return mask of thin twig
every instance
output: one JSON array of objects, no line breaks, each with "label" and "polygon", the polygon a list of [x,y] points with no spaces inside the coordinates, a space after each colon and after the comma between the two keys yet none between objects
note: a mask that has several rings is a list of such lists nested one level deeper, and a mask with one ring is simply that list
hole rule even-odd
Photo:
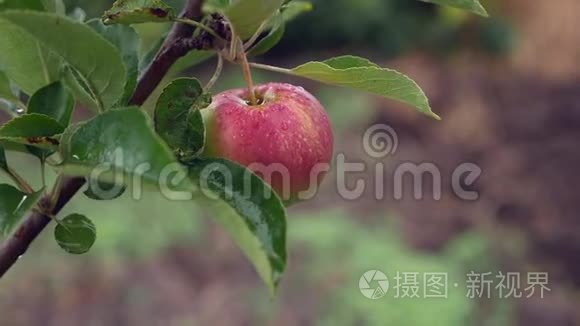
[{"label": "thin twig", "polygon": [[290,69],[289,69],[263,64],[249,62],[249,66],[260,69],[274,72],[286,74],[291,75],[297,75]]},{"label": "thin twig", "polygon": [[215,84],[219,78],[223,69],[223,58],[221,54],[218,54],[218,60],[215,72],[204,88],[205,91],[209,91]]},{"label": "thin twig", "polygon": [[30,194],[34,192],[33,188],[28,184],[26,180],[22,177],[14,170],[9,167],[8,167],[4,170],[6,173],[23,192]]},{"label": "thin twig", "polygon": [[40,168],[41,180],[43,188],[46,195],[46,188],[47,184],[46,179],[46,163],[45,158],[42,158],[40,161]]},{"label": "thin twig", "polygon": [[190,19],[182,18],[175,18],[174,21],[189,25],[193,27],[196,27],[201,29],[207,32],[214,37],[219,40],[226,42],[226,40],[224,39],[219,35],[214,30],[203,24],[199,22]]}]

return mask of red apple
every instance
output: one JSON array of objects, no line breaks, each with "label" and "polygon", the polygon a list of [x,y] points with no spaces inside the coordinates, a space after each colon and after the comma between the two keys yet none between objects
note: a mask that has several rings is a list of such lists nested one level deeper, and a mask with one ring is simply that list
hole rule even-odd
[{"label": "red apple", "polygon": [[283,83],[270,83],[254,87],[257,104],[251,106],[248,89],[239,89],[226,91],[215,96],[206,116],[206,125],[208,129],[208,138],[205,155],[229,159],[249,168],[268,182],[280,197],[287,202],[304,199],[300,197],[315,190],[330,166],[333,150],[333,133],[329,119],[323,107],[316,98],[301,87]]}]

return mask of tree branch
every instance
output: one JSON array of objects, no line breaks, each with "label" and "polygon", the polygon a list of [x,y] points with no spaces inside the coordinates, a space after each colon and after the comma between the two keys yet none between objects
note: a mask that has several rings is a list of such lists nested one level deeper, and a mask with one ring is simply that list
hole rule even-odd
[{"label": "tree branch", "polygon": [[[135,92],[130,101],[130,105],[141,105],[154,90],[177,59],[184,55],[191,49],[204,46],[203,41],[191,38],[194,28],[181,23],[175,23],[169,35],[155,58],[140,79]],[[0,247],[0,279],[21,256],[25,253],[30,245],[51,221],[51,217],[35,210],[28,216],[11,237],[7,239]],[[66,205],[85,184],[85,178],[68,178],[63,182],[59,192],[59,197],[50,213],[54,217]],[[204,0],[188,0],[181,14],[185,18],[198,20],[201,16],[201,7]],[[50,207],[52,199],[48,196],[41,199],[40,207]]]},{"label": "tree branch", "polygon": [[[51,217],[45,215],[38,211],[34,211],[16,231],[11,238],[7,239],[0,249],[0,277],[2,277],[9,268],[17,261],[19,257],[25,253],[32,242],[51,221]],[[71,178],[64,181],[62,187],[59,197],[50,214],[55,216],[72,198],[85,183],[85,178]],[[50,207],[51,196],[47,196],[42,198],[39,204],[43,207]]]},{"label": "tree branch", "polygon": [[[192,49],[202,47],[201,41],[197,42],[193,42],[192,35],[195,27],[182,23],[175,23],[167,38],[148,68],[141,76],[137,87],[132,97],[129,102],[130,105],[142,105],[159,84],[171,67],[178,59],[186,54]],[[203,1],[199,0],[189,0],[186,4],[180,16],[181,17],[195,20],[199,20],[202,15],[201,9]]]}]

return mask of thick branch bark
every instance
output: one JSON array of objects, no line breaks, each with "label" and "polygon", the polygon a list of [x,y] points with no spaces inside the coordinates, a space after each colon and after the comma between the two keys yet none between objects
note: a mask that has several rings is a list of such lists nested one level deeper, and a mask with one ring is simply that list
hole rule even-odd
[{"label": "thick branch bark", "polygon": [[[192,49],[202,45],[192,38],[193,28],[187,25],[175,23],[170,33],[156,57],[140,79],[135,92],[129,103],[133,105],[141,105],[155,89],[175,61]],[[28,216],[12,236],[6,240],[0,247],[0,279],[21,256],[25,253],[30,245],[51,221],[50,217],[36,211]],[[51,213],[54,217],[75,195],[85,183],[85,178],[71,178],[63,182],[58,200]],[[181,15],[186,18],[198,20],[201,16],[201,7],[204,0],[188,0]],[[39,204],[49,208],[50,197],[44,197]]]}]

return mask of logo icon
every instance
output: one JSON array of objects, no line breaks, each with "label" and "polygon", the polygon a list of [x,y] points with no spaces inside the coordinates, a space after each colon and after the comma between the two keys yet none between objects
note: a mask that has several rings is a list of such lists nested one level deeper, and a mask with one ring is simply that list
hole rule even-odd
[{"label": "logo icon", "polygon": [[374,300],[379,299],[385,296],[388,290],[389,286],[389,282],[387,276],[383,272],[376,270],[369,270],[362,275],[359,280],[359,288],[361,292],[366,298]]},{"label": "logo icon", "polygon": [[385,124],[377,124],[367,129],[363,137],[363,146],[366,153],[370,156],[377,159],[386,157],[388,155],[394,154],[397,150],[399,142],[398,136],[395,130],[391,127]]}]

